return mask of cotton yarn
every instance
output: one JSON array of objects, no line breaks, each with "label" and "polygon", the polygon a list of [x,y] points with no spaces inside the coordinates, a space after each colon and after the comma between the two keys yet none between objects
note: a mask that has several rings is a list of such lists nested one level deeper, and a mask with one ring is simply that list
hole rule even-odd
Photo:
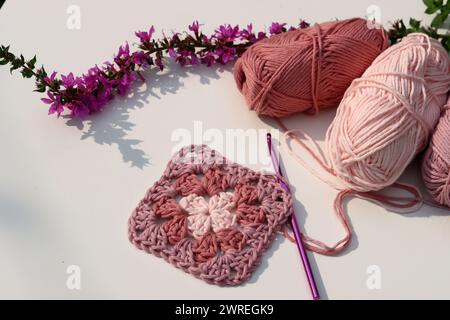
[{"label": "cotton yarn", "polygon": [[432,197],[438,204],[450,207],[450,97],[444,111],[433,134],[430,144],[424,156],[422,167],[422,174],[425,185]]},{"label": "cotton yarn", "polygon": [[360,76],[380,53],[388,46],[385,31],[379,28],[375,28],[367,20],[357,18],[347,20],[328,22],[304,29],[300,29],[273,36],[257,43],[250,47],[237,61],[234,68],[234,76],[238,87],[244,96],[249,107],[261,115],[268,115],[274,117],[282,117],[301,112],[317,113],[320,108],[336,107],[352,80]]},{"label": "cotton yarn", "polygon": [[425,149],[445,103],[450,85],[450,62],[448,54],[439,42],[423,34],[411,34],[381,54],[366,71],[361,78],[354,80],[340,104],[335,118],[327,131],[326,142],[329,164],[337,177],[342,181],[345,188],[361,191],[379,190],[393,184],[416,155]]},{"label": "cotton yarn", "polygon": [[[337,114],[326,133],[325,148],[323,154],[311,138],[298,129],[286,130],[285,137],[299,143],[322,167],[324,171],[316,171],[293,150],[291,145],[286,142],[288,149],[299,162],[313,173],[335,188],[341,191],[335,201],[335,210],[346,231],[345,238],[332,247],[315,240],[310,240],[318,252],[329,254],[335,254],[341,251],[349,244],[352,235],[348,219],[344,214],[343,203],[344,198],[351,195],[371,200],[397,211],[416,209],[424,201],[417,188],[396,182],[405,169],[416,155],[426,148],[430,137],[443,109],[450,86],[450,60],[448,54],[439,42],[423,34],[417,33],[408,35],[402,41],[383,52],[364,73],[362,77],[354,80],[346,92],[337,110]],[[412,197],[400,197],[388,196],[373,192],[392,186],[410,193]],[[444,142],[444,137],[439,134],[435,140]],[[299,134],[306,136],[308,143],[299,138]],[[443,120],[441,125],[446,127],[448,123]]]},{"label": "cotton yarn", "polygon": [[217,152],[204,145],[191,145],[181,149],[172,157],[160,179],[154,183],[134,210],[129,220],[128,236],[130,241],[138,248],[161,258],[190,274],[209,283],[219,285],[238,285],[249,279],[260,263],[263,254],[269,248],[277,234],[284,228],[293,211],[291,195],[282,188],[276,176],[257,172],[226,159]]}]

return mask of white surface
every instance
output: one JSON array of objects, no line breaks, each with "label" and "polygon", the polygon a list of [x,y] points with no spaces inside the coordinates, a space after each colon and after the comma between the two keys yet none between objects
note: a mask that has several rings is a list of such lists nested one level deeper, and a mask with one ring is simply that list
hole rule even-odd
[{"label": "white surface", "polygon": [[[236,89],[230,70],[196,68],[191,71],[176,68],[169,74],[155,78],[147,74],[147,85],[140,88],[141,94],[125,100],[116,100],[105,111],[81,124],[48,117],[38,94],[32,92],[34,82],[21,79],[19,75],[10,76],[7,68],[0,68],[0,165],[0,298],[106,298],[281,299],[309,299],[310,295],[295,246],[280,236],[263,260],[263,264],[249,283],[235,288],[221,288],[206,284],[154,257],[136,249],[127,241],[127,220],[133,208],[149,186],[159,177],[176,142],[170,139],[175,129],[183,128],[192,131],[196,120],[203,120],[204,129],[252,128],[267,129],[269,125],[247,110],[243,99]],[[145,1],[131,0],[121,3],[106,1],[7,1],[0,11],[0,42],[29,57],[36,53],[49,70],[80,73],[110,57],[124,41],[134,42],[134,30],[146,29],[153,23],[158,30],[184,30],[192,20],[199,19],[208,31],[222,23],[243,24],[253,21],[256,30],[269,25],[274,19],[294,24],[301,18],[316,21],[365,15],[367,6],[375,4],[380,7],[383,22],[410,16],[423,17],[420,0],[384,1],[367,0],[361,1],[240,1]],[[450,216],[441,210],[425,207],[419,212],[409,216],[395,214],[362,200],[352,200],[347,207],[356,235],[350,250],[338,258],[309,254],[324,298],[450,298]],[[336,192],[305,171],[284,153],[283,158],[290,181],[295,187],[297,215],[309,235],[331,242],[340,238],[341,230],[333,214],[332,203]],[[299,115],[288,120],[289,127],[301,127],[321,141],[334,111],[328,111],[315,118]],[[82,289],[73,291],[66,289],[66,267],[77,264],[82,270]],[[68,30],[66,8],[71,4],[79,4],[82,15],[82,30]],[[368,290],[366,269],[371,265],[378,265],[381,271],[381,290]],[[417,168],[411,168],[405,180],[420,182]]]}]

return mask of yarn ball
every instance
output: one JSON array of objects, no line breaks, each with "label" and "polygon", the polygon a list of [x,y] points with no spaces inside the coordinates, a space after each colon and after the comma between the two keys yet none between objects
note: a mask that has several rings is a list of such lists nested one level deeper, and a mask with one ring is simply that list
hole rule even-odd
[{"label": "yarn ball", "polygon": [[349,189],[361,191],[379,190],[395,183],[413,158],[426,147],[445,104],[450,86],[450,60],[447,52],[438,41],[420,33],[407,35],[399,44],[394,45],[382,53],[364,73],[361,78],[354,80],[346,92],[337,110],[336,116],[327,132],[326,139],[328,158],[335,174]]},{"label": "yarn ball", "polygon": [[432,197],[437,203],[450,207],[450,97],[449,99],[444,112],[439,120],[429,146],[424,156],[422,167],[422,175],[426,187]]},{"label": "yarn ball", "polygon": [[378,28],[371,28],[366,20],[357,18],[347,20],[328,22],[304,29],[298,29],[279,34],[263,40],[251,46],[237,61],[234,68],[234,78],[250,109],[261,115],[268,115],[274,117],[282,117],[301,112],[317,113],[320,108],[337,107],[345,91],[354,79],[360,76],[380,53],[388,47],[385,31]]}]

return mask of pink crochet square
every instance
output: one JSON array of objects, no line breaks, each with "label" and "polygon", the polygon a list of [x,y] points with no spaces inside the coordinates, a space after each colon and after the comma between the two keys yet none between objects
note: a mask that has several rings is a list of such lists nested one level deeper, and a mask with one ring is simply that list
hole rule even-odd
[{"label": "pink crochet square", "polygon": [[193,145],[182,149],[173,156],[161,178],[149,189],[132,214],[129,220],[129,239],[138,248],[162,258],[179,268],[209,283],[220,285],[237,285],[247,280],[259,264],[264,251],[270,246],[274,238],[287,221],[292,211],[291,195],[283,190],[275,176],[256,172],[239,164],[233,163],[205,145]]}]

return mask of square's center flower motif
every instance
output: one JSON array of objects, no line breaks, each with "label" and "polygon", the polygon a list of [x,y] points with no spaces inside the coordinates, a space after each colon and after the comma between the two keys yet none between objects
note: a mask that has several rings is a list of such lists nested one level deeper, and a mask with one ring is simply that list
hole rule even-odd
[{"label": "square's center flower motif", "polygon": [[212,229],[215,233],[223,229],[230,228],[236,225],[236,215],[233,211],[234,207],[233,198],[233,193],[229,192],[221,192],[217,195],[213,195],[208,202],[204,197],[191,194],[181,199],[179,203],[180,205],[189,215],[187,219],[188,228],[195,238],[199,238]]},{"label": "square's center flower motif", "polygon": [[237,285],[248,279],[259,264],[263,253],[270,245],[277,233],[287,221],[292,211],[291,196],[282,189],[275,176],[259,173],[228,160],[204,145],[194,145],[182,149],[172,158],[161,178],[150,188],[129,219],[129,240],[139,248],[162,258],[179,268],[209,283],[224,285]]}]

